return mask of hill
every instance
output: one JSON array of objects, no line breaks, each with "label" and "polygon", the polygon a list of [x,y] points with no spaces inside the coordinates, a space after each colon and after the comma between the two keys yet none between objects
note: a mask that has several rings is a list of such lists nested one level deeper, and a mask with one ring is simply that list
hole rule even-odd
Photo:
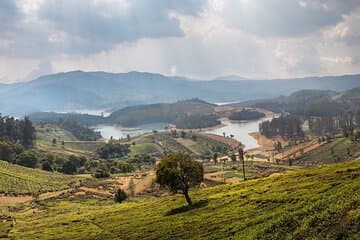
[{"label": "hill", "polygon": [[29,194],[39,192],[54,191],[69,188],[69,184],[77,181],[79,178],[73,176],[50,172],[40,170],[36,169],[32,169],[8,163],[4,161],[0,161],[0,193],[7,194]]},{"label": "hill", "polygon": [[347,111],[351,111],[355,112],[359,110],[360,96],[360,88],[355,88],[343,91],[338,91],[322,90],[310,89],[302,90],[294,92],[288,96],[282,96],[270,99],[263,99],[231,104],[227,105],[235,107],[244,106],[262,108],[276,112],[280,112],[285,111],[296,115],[307,116],[314,116],[318,117],[339,115],[344,113]]},{"label": "hill", "polygon": [[9,234],[11,238],[22,239],[181,239],[342,239],[359,239],[360,217],[360,196],[358,191],[360,186],[360,160],[351,162],[312,168],[291,173],[234,184],[229,184],[192,191],[191,195],[195,201],[193,208],[185,207],[183,197],[178,195],[158,198],[149,198],[117,204],[100,200],[72,200],[43,201],[42,205],[45,210],[28,211],[31,206],[15,213],[16,224]]},{"label": "hill", "polygon": [[180,120],[187,117],[194,116],[198,116],[209,115],[214,114],[214,109],[215,105],[202,101],[198,99],[193,99],[191,100],[179,101],[175,103],[163,103],[147,105],[143,105],[125,108],[114,112],[109,116],[111,122],[119,123],[123,126],[129,127],[134,126],[138,126],[144,124],[160,122],[169,123],[175,123]]},{"label": "hill", "polygon": [[220,124],[215,115],[215,105],[198,99],[192,99],[188,100],[178,101],[174,103],[164,103],[141,105],[126,107],[113,112],[110,116],[106,117],[97,116],[85,114],[69,113],[37,112],[29,115],[32,121],[37,122],[58,123],[64,121],[64,119],[78,123],[85,126],[100,124],[119,124],[125,127],[136,127],[144,124],[157,123],[167,123],[176,124],[180,128],[202,128],[211,127]]},{"label": "hill", "polygon": [[[287,94],[302,89],[344,90],[360,86],[359,75],[319,77],[313,77],[297,79],[251,80],[230,81],[222,80],[195,81],[182,77],[170,77],[158,74],[139,72],[117,73],[72,71],[74,72],[60,73],[43,76],[29,82],[4,85],[0,85],[0,113],[19,115],[37,111],[65,111],[77,109],[106,109],[118,108],[135,105],[163,102],[170,102],[197,97],[210,102],[226,102],[243,101],[252,99],[269,98]],[[9,98],[12,102],[11,106],[7,103]]]}]

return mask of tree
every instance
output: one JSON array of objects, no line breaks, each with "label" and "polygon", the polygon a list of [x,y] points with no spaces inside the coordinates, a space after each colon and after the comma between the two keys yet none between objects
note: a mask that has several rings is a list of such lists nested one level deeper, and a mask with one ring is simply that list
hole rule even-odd
[{"label": "tree", "polygon": [[135,184],[133,180],[134,179],[130,179],[128,186],[128,190],[129,190],[131,196],[133,197],[135,194]]},{"label": "tree", "polygon": [[232,153],[230,157],[232,162],[236,162],[236,156],[233,152],[233,155]]},{"label": "tree", "polygon": [[188,204],[192,206],[192,201],[190,197],[188,192],[190,187],[199,185],[203,180],[204,170],[202,164],[198,162],[192,160],[190,156],[181,153],[170,155],[161,160],[157,167],[156,174],[156,181],[160,186],[167,187],[171,193],[179,193],[183,194]]},{"label": "tree", "polygon": [[215,152],[213,156],[214,165],[215,164],[217,164],[218,160],[217,162],[218,155],[219,154]]},{"label": "tree", "polygon": [[19,165],[31,168],[35,168],[38,162],[38,160],[34,152],[27,150],[29,151],[25,151],[18,156],[17,164],[19,164]]},{"label": "tree", "polygon": [[114,199],[115,202],[120,203],[125,200],[126,200],[127,196],[126,192],[124,190],[120,189],[119,188],[115,194]]},{"label": "tree", "polygon": [[238,149],[239,159],[242,163],[243,173],[243,177],[244,181],[246,180],[245,171],[245,166],[244,161],[245,163],[244,158],[244,150],[241,148]]}]

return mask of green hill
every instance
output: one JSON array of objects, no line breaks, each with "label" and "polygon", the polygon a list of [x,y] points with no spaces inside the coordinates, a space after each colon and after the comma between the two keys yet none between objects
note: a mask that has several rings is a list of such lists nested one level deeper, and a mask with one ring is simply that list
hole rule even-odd
[{"label": "green hill", "polygon": [[121,204],[111,202],[92,200],[77,200],[69,201],[63,200],[43,202],[41,210],[31,211],[27,209],[22,210],[16,214],[16,225],[10,232],[10,238],[21,239],[360,239],[360,233],[360,160],[351,162],[311,168],[295,172],[233,184],[222,185],[193,191],[190,194],[194,201],[194,206],[191,210],[185,204],[183,197],[178,195],[158,198],[147,198],[125,202]]},{"label": "green hill", "polygon": [[55,173],[40,170],[36,169],[32,169],[9,163],[4,161],[0,161],[0,193],[7,194],[29,194],[37,192],[42,192],[59,190],[69,188],[69,183],[76,182],[79,178],[77,177]]},{"label": "green hill", "polygon": [[[169,123],[174,123],[179,122],[183,119],[192,116],[205,116],[214,114],[214,109],[215,105],[206,102],[198,99],[192,99],[190,100],[180,101],[173,103],[163,103],[146,105],[142,105],[124,108],[114,112],[110,116],[110,121],[115,123],[119,123],[124,126],[129,127],[138,126],[144,124],[160,122]],[[220,124],[217,121],[214,125]],[[199,124],[198,120],[195,124]],[[192,119],[187,119],[190,121]],[[200,122],[203,123],[204,121]]]}]

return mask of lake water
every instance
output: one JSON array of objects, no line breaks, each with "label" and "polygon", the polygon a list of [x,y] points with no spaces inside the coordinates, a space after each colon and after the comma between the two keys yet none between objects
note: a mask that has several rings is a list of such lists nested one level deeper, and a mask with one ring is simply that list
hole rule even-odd
[{"label": "lake water", "polygon": [[[223,136],[224,131],[227,137],[232,133],[235,139],[245,145],[245,149],[250,149],[254,148],[259,147],[256,140],[251,136],[250,137],[249,133],[258,131],[258,127],[261,122],[272,118],[263,118],[259,120],[241,123],[237,123],[226,120],[222,121],[226,126],[212,130],[206,131],[206,133],[210,133],[219,135]],[[128,134],[132,137],[151,132],[154,130],[160,131],[165,131],[165,127],[169,124],[163,123],[155,123],[153,124],[148,124],[140,126],[133,130],[122,129],[115,125],[98,125],[93,127],[94,130],[101,132],[102,136],[106,139],[110,139],[112,135],[114,139],[126,138]]]},{"label": "lake water", "polygon": [[154,130],[161,132],[161,131],[165,131],[165,127],[169,125],[165,123],[154,123],[152,124],[147,124],[136,127],[134,130],[121,129],[119,126],[115,125],[97,125],[92,128],[96,131],[100,131],[101,135],[107,140],[111,138],[111,136],[115,139],[117,139],[126,138],[128,134],[132,137],[151,132]]},{"label": "lake water", "polygon": [[271,119],[271,117],[269,118],[263,118],[258,120],[241,123],[232,122],[228,120],[224,120],[223,122],[226,126],[212,130],[207,131],[207,133],[210,133],[219,135],[223,136],[223,132],[224,133],[228,136],[232,134],[234,135],[234,139],[238,140],[240,142],[245,145],[245,149],[250,149],[254,148],[259,147],[256,140],[251,136],[250,137],[249,133],[254,132],[258,132],[259,128],[259,124],[264,121],[267,120]]}]

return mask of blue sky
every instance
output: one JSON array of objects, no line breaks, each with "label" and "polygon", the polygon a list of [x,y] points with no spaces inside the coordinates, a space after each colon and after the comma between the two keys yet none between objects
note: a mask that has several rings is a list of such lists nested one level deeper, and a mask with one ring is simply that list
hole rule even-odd
[{"label": "blue sky", "polygon": [[134,70],[156,72],[168,75],[181,75],[199,79],[206,79],[235,74],[249,78],[299,77],[313,75],[334,75],[359,73],[360,65],[360,0],[184,0],[180,1],[168,0],[0,0],[0,82],[7,83],[34,79],[39,75],[72,70],[123,72]]}]

